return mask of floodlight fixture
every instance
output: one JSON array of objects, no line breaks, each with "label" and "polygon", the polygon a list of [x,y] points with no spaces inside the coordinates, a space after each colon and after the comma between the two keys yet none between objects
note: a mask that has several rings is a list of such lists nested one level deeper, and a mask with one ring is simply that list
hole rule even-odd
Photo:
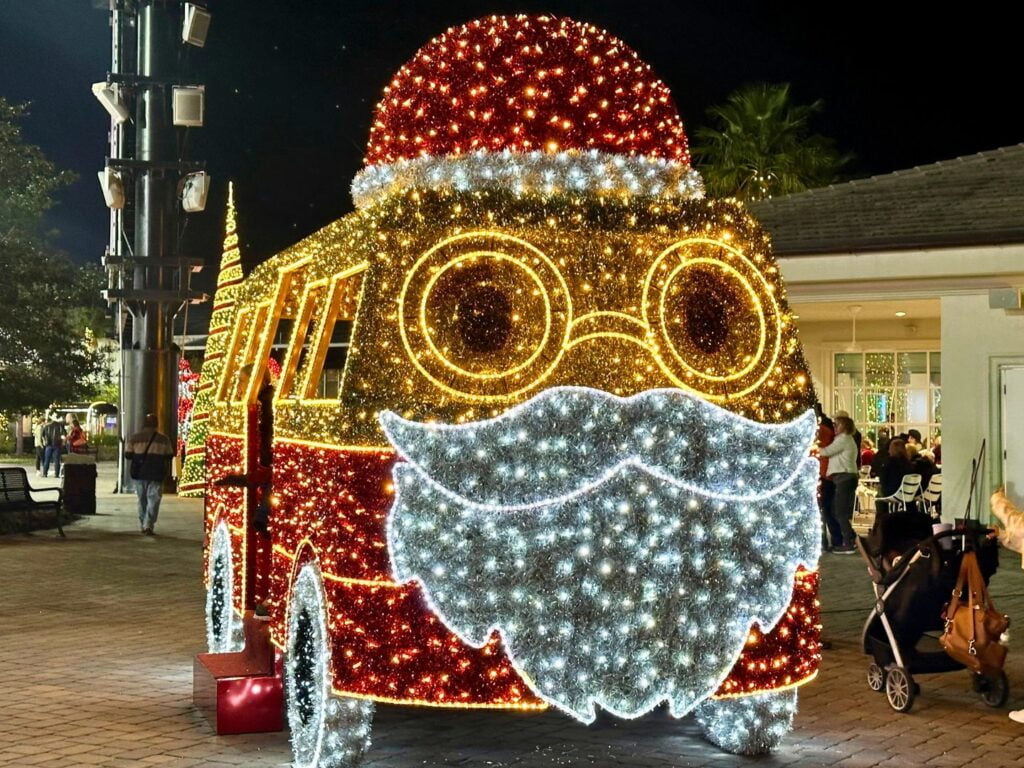
[{"label": "floodlight fixture", "polygon": [[97,173],[99,181],[106,205],[111,209],[118,210],[123,208],[125,200],[124,186],[120,174],[116,171],[108,167]]},{"label": "floodlight fixture", "polygon": [[210,176],[204,171],[189,174],[183,179],[182,206],[185,212],[192,213],[200,212],[205,209],[210,183]]},{"label": "floodlight fixture", "polygon": [[91,89],[93,94],[110,115],[114,122],[119,125],[125,122],[129,116],[128,108],[121,96],[119,87],[115,84],[104,82],[93,83]]},{"label": "floodlight fixture", "polygon": [[211,13],[204,8],[192,2],[186,2],[182,30],[182,42],[201,48],[204,47],[212,17]]},{"label": "floodlight fixture", "polygon": [[204,122],[205,86],[199,85],[197,86],[174,86],[172,90],[172,100],[173,122],[174,126],[201,127]]}]

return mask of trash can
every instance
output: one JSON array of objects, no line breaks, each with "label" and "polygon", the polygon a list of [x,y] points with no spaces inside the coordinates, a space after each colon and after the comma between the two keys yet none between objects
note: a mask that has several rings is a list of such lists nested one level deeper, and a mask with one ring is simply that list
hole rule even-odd
[{"label": "trash can", "polygon": [[69,454],[64,457],[63,471],[64,475],[63,489],[64,505],[69,515],[91,515],[96,513],[96,484],[97,472],[95,455],[89,454]]}]

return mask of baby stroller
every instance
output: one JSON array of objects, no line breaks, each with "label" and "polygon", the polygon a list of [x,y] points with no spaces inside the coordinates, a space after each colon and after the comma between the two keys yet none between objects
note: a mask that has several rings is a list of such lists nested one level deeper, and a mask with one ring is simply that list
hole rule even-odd
[{"label": "baby stroller", "polygon": [[[997,542],[986,538],[987,530],[974,524],[933,535],[932,518],[921,511],[879,515],[869,537],[858,537],[857,548],[867,563],[877,601],[865,623],[862,638],[864,652],[874,658],[867,671],[867,682],[872,691],[885,692],[890,706],[898,712],[909,712],[920,689],[912,676],[958,671],[966,668],[945,653],[938,641],[943,625],[942,612],[955,586],[963,553],[968,550],[976,551],[986,585],[998,566]],[[973,675],[973,688],[988,706],[1003,707],[1010,693],[1006,674],[1001,670],[989,676]]]}]

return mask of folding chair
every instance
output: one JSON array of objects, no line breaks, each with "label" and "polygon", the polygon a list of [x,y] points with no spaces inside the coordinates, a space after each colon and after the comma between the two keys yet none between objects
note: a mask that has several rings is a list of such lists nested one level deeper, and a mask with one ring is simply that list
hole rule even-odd
[{"label": "folding chair", "polygon": [[930,514],[934,515],[937,507],[941,501],[942,489],[942,474],[935,474],[931,477],[927,487],[922,494],[921,498],[926,511]]},{"label": "folding chair", "polygon": [[898,511],[905,512],[908,504],[913,502],[921,495],[921,484],[922,476],[919,474],[908,474],[903,476],[901,485],[894,493],[889,496],[881,497],[883,496],[876,497],[876,502],[880,501],[888,503],[891,511]]}]

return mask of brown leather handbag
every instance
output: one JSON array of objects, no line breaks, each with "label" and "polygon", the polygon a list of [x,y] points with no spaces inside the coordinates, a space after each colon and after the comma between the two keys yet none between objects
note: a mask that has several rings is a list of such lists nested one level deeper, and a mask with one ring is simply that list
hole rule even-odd
[{"label": "brown leather handbag", "polygon": [[999,641],[1002,634],[1009,626],[1009,618],[995,609],[985,583],[974,552],[967,552],[963,556],[957,582],[952,594],[952,599],[944,611],[945,628],[940,641],[947,654],[976,673],[988,675],[1003,669],[1007,650]]}]

